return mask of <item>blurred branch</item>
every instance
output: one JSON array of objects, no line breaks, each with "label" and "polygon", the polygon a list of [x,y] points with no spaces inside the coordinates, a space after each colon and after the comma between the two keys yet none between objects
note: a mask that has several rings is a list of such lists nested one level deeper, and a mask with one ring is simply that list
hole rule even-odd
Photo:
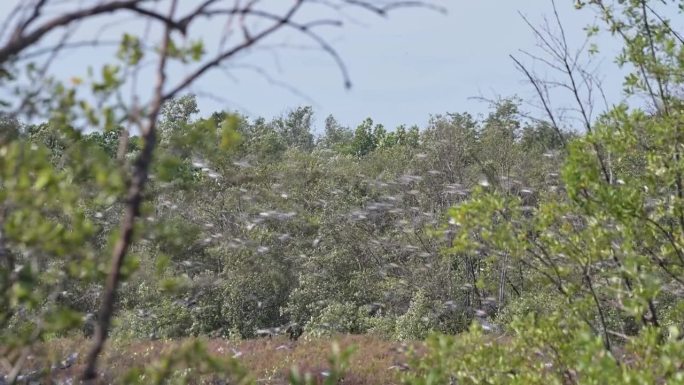
[{"label": "blurred branch", "polygon": [[425,1],[399,1],[391,2],[386,4],[378,5],[376,1],[375,3],[369,1],[355,0],[344,0],[343,3],[363,8],[384,17],[390,11],[401,8],[414,7],[430,8],[436,11],[444,13],[446,12],[445,8],[424,2]]},{"label": "blurred branch", "polygon": [[[24,23],[17,28],[9,40],[0,50],[0,65],[5,63],[27,48],[38,42],[49,33],[60,27],[63,27],[96,16],[123,10],[131,11],[147,17],[159,20],[165,23],[169,28],[176,29],[183,33],[186,31],[180,24],[175,23],[172,19],[168,18],[149,10],[137,6],[147,0],[120,0],[100,4],[92,7],[63,14],[49,20],[38,26],[31,32],[26,32],[31,23]],[[34,17],[26,21],[35,21]]]},{"label": "blurred branch", "polygon": [[[114,246],[110,270],[107,277],[100,307],[93,343],[86,359],[86,364],[82,377],[84,381],[89,382],[94,381],[97,377],[97,361],[106,341],[114,309],[116,292],[121,278],[121,270],[128,250],[133,240],[135,221],[140,214],[140,209],[143,199],[143,193],[148,178],[156,140],[156,126],[163,102],[163,88],[166,82],[166,70],[171,42],[172,26],[167,23],[159,57],[159,62],[157,70],[157,81],[154,92],[154,96],[147,119],[147,125],[142,127],[141,134],[143,142],[143,147],[133,166],[133,173],[128,190],[125,210],[121,222],[120,234]],[[173,18],[179,0],[172,0],[169,12],[169,18]]]},{"label": "blurred branch", "polygon": [[[168,92],[163,95],[163,100],[167,100],[172,98],[199,78],[208,71],[220,65],[220,64],[272,34],[291,22],[292,17],[303,4],[305,0],[297,0],[295,5],[291,7],[287,13],[281,18],[276,18],[276,22],[272,25],[264,30],[253,36],[246,36],[244,41],[228,50],[220,53],[210,60],[206,62],[193,72],[187,76]],[[274,16],[269,14],[269,17]]]}]

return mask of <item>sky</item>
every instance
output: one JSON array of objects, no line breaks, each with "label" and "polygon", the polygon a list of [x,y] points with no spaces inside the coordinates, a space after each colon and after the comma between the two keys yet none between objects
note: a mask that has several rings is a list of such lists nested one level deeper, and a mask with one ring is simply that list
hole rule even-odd
[{"label": "sky", "polygon": [[[319,131],[326,116],[332,114],[344,125],[354,127],[368,117],[390,129],[402,124],[425,126],[431,115],[452,112],[469,112],[476,116],[488,110],[488,104],[479,97],[491,99],[515,95],[534,101],[535,93],[509,57],[521,49],[536,52],[534,35],[518,13],[524,14],[535,24],[552,15],[551,0],[437,0],[447,10],[445,14],[425,9],[402,9],[389,14],[386,18],[356,13],[340,28],[327,28],[321,32],[342,57],[351,77],[352,87],[345,89],[340,72],[331,58],[319,50],[285,49],[256,49],[243,57],[229,75],[217,70],[204,78],[192,89],[199,94],[200,114],[207,115],[216,110],[238,111],[252,117],[263,116],[267,118],[283,114],[296,106],[313,105],[316,115],[316,125]],[[595,20],[591,11],[575,11],[572,0],[556,0],[571,45],[578,47],[584,39],[583,27]],[[55,70],[63,77],[82,76],[86,65],[102,62],[103,52],[93,49],[86,49],[59,58]],[[619,90],[620,78],[612,68],[612,59],[617,49],[616,43],[607,39],[601,41],[606,89]],[[211,40],[220,30],[214,23],[206,23],[193,32]],[[295,36],[285,35],[283,39],[271,43],[298,46],[305,43]],[[19,0],[1,0],[0,15],[5,15]],[[571,101],[562,95],[553,100],[558,108]],[[78,32],[85,36],[96,30],[93,25]],[[151,78],[141,79],[143,87],[151,89]],[[185,6],[196,4],[196,0],[181,0]],[[268,73],[266,77],[254,71],[252,66]],[[141,28],[123,24],[121,30]],[[531,106],[527,106],[532,113],[542,113]],[[608,94],[611,99],[618,99],[620,94]],[[535,67],[543,73],[543,67]]]}]

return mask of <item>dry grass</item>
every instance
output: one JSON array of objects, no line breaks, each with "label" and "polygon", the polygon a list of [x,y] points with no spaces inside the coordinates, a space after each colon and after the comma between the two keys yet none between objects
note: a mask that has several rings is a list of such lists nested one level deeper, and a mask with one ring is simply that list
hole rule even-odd
[{"label": "dry grass", "polygon": [[[236,342],[219,339],[208,340],[206,345],[212,354],[225,357],[237,356],[242,365],[250,371],[259,384],[285,384],[290,370],[295,365],[302,372],[309,372],[318,378],[322,378],[322,372],[328,369],[329,365],[327,360],[331,352],[331,343],[336,340],[342,349],[352,346],[357,347],[349,362],[350,368],[345,375],[344,384],[356,385],[367,384],[398,384],[401,365],[406,361],[406,345],[400,343],[387,341],[370,336],[342,335],[332,338],[304,340],[292,342],[283,337],[259,339]],[[111,383],[132,368],[154,362],[158,358],[187,342],[187,340],[175,340],[173,341],[117,341],[111,342],[102,358],[100,367],[103,374],[103,383]],[[59,371],[59,377],[76,377],[82,366],[82,358],[89,341],[72,339],[62,339],[53,341],[34,350],[31,361],[38,362],[49,357],[54,361],[55,357],[65,357],[74,352],[79,352],[79,359],[72,367]]]}]

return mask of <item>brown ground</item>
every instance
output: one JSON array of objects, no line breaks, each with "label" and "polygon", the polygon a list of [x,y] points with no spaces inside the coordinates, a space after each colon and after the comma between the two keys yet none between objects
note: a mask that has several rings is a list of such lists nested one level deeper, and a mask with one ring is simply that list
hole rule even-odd
[{"label": "brown ground", "polygon": [[[363,384],[398,384],[402,365],[406,362],[407,345],[388,341],[369,336],[340,335],[335,337],[308,340],[302,339],[296,342],[292,342],[283,337],[267,338],[235,342],[219,339],[208,340],[206,345],[212,354],[225,357],[237,355],[240,363],[249,371],[259,384],[285,384],[291,367],[296,366],[304,373],[308,372],[320,379],[322,372],[329,368],[328,359],[333,341],[337,341],[342,349],[353,345],[357,347],[349,362],[350,369],[345,374],[343,383],[352,385]],[[100,362],[100,370],[103,375],[103,383],[111,383],[132,368],[150,363],[188,341],[114,341],[109,344]],[[79,359],[69,368],[55,371],[55,376],[64,379],[69,377],[77,378],[82,365],[82,359],[88,346],[88,340],[60,339],[35,348],[29,357],[26,367],[36,367],[47,358],[54,362],[58,362],[74,352],[79,352]]]}]

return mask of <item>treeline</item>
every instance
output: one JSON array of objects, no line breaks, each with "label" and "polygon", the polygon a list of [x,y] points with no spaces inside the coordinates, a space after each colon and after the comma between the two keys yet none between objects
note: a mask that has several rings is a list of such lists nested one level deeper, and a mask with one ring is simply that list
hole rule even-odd
[{"label": "treeline", "polygon": [[[270,121],[221,112],[199,119],[195,98],[186,95],[165,105],[159,134],[158,166],[154,173],[140,239],[135,243],[136,270],[121,292],[114,335],[133,337],[178,337],[196,335],[248,338],[260,330],[296,323],[304,326],[308,333],[378,333],[389,338],[422,339],[429,331],[460,332],[467,328],[479,309],[489,306],[491,318],[510,299],[526,293],[524,278],[515,274],[498,283],[498,270],[484,259],[458,258],[447,250],[454,237],[444,230],[448,208],[467,199],[476,185],[520,197],[531,205],[558,187],[555,180],[563,155],[559,138],[549,125],[522,120],[514,101],[504,100],[479,122],[468,114],[435,115],[424,129],[399,127],[391,132],[368,118],[354,129],[340,126],[331,115],[325,119],[324,135],[313,136],[313,109],[303,106]],[[100,149],[113,163],[120,143],[118,132],[67,135],[47,124],[23,128],[25,139],[46,148],[55,167],[69,162],[71,145]],[[96,229],[92,247],[99,254],[107,254],[106,232],[114,227],[120,214],[119,201],[83,206]],[[99,292],[98,285],[75,285],[59,295],[70,307],[86,314],[95,314]],[[129,138],[128,158],[138,152],[137,137]],[[222,131],[223,144],[215,134]]]}]

